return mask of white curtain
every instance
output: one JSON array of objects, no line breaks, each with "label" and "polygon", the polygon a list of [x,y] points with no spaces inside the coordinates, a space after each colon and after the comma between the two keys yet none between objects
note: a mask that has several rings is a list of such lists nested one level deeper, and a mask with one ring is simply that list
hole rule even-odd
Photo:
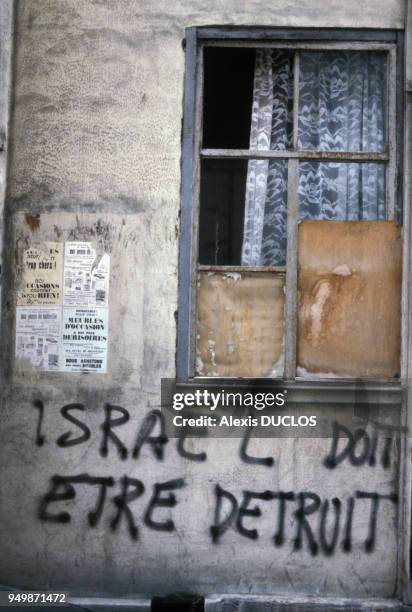
[{"label": "white curtain", "polygon": [[[385,61],[383,53],[326,51],[322,52],[301,52],[300,57],[298,147],[303,150],[326,151],[383,151],[385,143]],[[382,164],[370,164],[302,162],[299,169],[299,191],[300,219],[382,219],[385,215],[385,170]],[[251,160],[248,164],[245,205],[244,231],[241,264],[246,265],[285,266],[286,251],[287,163],[283,161]],[[256,55],[250,142],[250,149],[267,150],[284,150],[292,147],[293,57],[292,52],[258,48]]]}]

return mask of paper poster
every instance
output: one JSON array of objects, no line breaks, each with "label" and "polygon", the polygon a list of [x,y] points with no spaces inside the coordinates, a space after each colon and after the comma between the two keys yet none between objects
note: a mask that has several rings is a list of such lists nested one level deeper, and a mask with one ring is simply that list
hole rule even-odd
[{"label": "paper poster", "polygon": [[95,250],[89,242],[66,242],[65,246],[64,269],[64,306],[71,306],[108,307],[109,278],[110,258],[109,254],[97,255]]},{"label": "paper poster", "polygon": [[106,373],[107,361],[108,321],[108,308],[100,308],[64,307],[63,311],[62,334],[62,371],[69,372],[76,372],[83,371]]},{"label": "paper poster", "polygon": [[45,307],[35,308],[37,307],[18,306],[16,310],[16,358],[20,360],[27,360],[34,366],[46,371],[58,371],[60,368],[60,340],[61,308]]},{"label": "paper poster", "polygon": [[22,275],[22,280],[20,288],[17,294],[17,305],[44,305],[44,306],[61,304],[62,300],[63,254],[63,244],[56,242],[45,242],[43,245],[30,248],[23,252]]}]

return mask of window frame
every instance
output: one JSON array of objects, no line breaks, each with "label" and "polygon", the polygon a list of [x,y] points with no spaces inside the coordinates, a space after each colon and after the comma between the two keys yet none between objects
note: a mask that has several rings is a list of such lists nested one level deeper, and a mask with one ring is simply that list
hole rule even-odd
[{"label": "window frame", "polygon": [[[195,375],[196,343],[196,292],[198,271],[208,269],[262,271],[276,271],[270,267],[214,266],[198,265],[198,238],[200,203],[200,167],[202,159],[284,159],[288,165],[287,222],[287,250],[286,267],[277,271],[286,273],[285,336],[285,371],[282,379],[289,385],[329,385],[333,382],[344,386],[353,383],[353,379],[303,379],[296,376],[297,282],[298,181],[300,160],[368,163],[386,163],[386,219],[402,219],[401,194],[401,158],[400,153],[402,142],[401,111],[401,78],[403,33],[391,30],[358,30],[251,28],[200,27],[186,29],[186,62],[183,131],[181,205],[181,228],[179,262],[179,299],[177,353],[176,365],[178,381],[202,379]],[[285,48],[295,50],[293,122],[293,146],[291,150],[281,151],[268,150],[202,149],[203,81],[203,49],[210,46],[223,47]],[[299,90],[299,50],[343,50],[383,51],[387,53],[387,103],[386,146],[383,152],[326,152],[297,150]],[[399,379],[363,381],[372,387],[400,387],[405,374],[404,315],[404,300],[402,296],[402,325],[401,374]]]}]

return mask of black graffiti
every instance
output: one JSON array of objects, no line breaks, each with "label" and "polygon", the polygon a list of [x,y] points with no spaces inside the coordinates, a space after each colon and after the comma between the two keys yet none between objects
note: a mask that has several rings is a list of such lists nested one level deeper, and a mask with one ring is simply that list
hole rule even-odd
[{"label": "black graffiti", "polygon": [[294,550],[300,550],[303,546],[303,539],[306,534],[309,550],[312,555],[316,555],[318,552],[319,546],[314,536],[311,525],[309,523],[307,518],[308,516],[317,512],[321,503],[320,498],[317,494],[309,492],[302,492],[297,495],[298,503],[298,508],[294,513],[297,523],[297,528],[293,543]]},{"label": "black graffiti", "polygon": [[79,428],[83,433],[81,436],[74,437],[70,431],[63,434],[56,441],[57,445],[61,447],[69,447],[77,445],[87,441],[91,436],[91,432],[88,426],[71,414],[71,411],[78,410],[84,412],[85,408],[83,404],[77,403],[74,403],[63,406],[61,409],[61,413],[64,418]]},{"label": "black graffiti", "polygon": [[[340,520],[342,503],[340,499],[335,497],[329,503],[328,499],[324,500],[321,507],[320,524],[319,534],[320,542],[320,546],[324,553],[328,556],[332,555],[335,549],[338,540],[339,532]],[[329,512],[330,505],[332,506],[333,512],[333,524],[332,535],[329,542],[327,538],[327,519]]]},{"label": "black graffiti", "polygon": [[33,405],[39,412],[39,417],[37,423],[35,442],[37,446],[43,446],[45,441],[45,437],[42,433],[42,426],[44,418],[44,405],[42,401],[38,399],[33,401]]},{"label": "black graffiti", "polygon": [[[107,491],[116,485],[115,479],[111,477],[92,476],[88,474],[80,474],[71,476],[54,475],[51,479],[49,489],[39,502],[38,517],[40,521],[53,523],[66,524],[71,522],[72,516],[68,510],[60,509],[53,511],[49,508],[54,504],[75,500],[77,496],[77,487],[81,485],[87,485],[97,489],[97,498],[93,509],[88,511],[87,520],[90,527],[96,528],[101,521],[107,500]],[[115,508],[115,514],[111,516],[109,524],[110,528],[113,532],[117,531],[124,518],[128,533],[133,540],[137,540],[139,536],[139,531],[131,504],[143,496],[146,486],[139,480],[125,475],[119,480],[120,492],[112,497],[111,501]],[[166,531],[171,532],[175,530],[175,522],[170,518],[161,521],[155,520],[153,516],[156,510],[162,508],[173,509],[178,502],[174,491],[185,486],[185,482],[182,477],[162,483],[154,483],[151,497],[142,514],[144,524],[149,528],[156,531]]]},{"label": "black graffiti", "polygon": [[245,431],[240,448],[240,457],[243,462],[254,465],[261,465],[271,467],[274,465],[274,461],[273,457],[256,457],[249,455],[247,451],[250,439],[252,435],[253,431],[253,427],[248,427]]},{"label": "black graffiti", "polygon": [[273,541],[276,546],[282,546],[285,540],[285,526],[286,506],[286,502],[295,500],[295,496],[293,492],[286,492],[280,491],[275,493],[274,494],[273,499],[278,499],[279,503],[278,522],[277,529],[273,537]]},{"label": "black graffiti", "polygon": [[273,493],[270,491],[266,491],[262,493],[258,493],[249,491],[243,491],[243,499],[238,510],[236,520],[236,527],[239,533],[253,540],[258,539],[258,533],[257,529],[246,528],[243,523],[243,519],[246,517],[261,517],[261,509],[257,505],[252,508],[249,508],[249,502],[254,499],[258,499],[266,501],[269,501],[273,499]]},{"label": "black graffiti", "polygon": [[[121,460],[125,460],[130,457],[137,460],[140,456],[144,445],[148,445],[157,461],[164,461],[165,447],[170,441],[166,434],[166,426],[165,417],[159,409],[151,409],[144,417],[138,429],[133,447],[129,450],[118,434],[118,429],[130,421],[130,415],[127,409],[120,406],[107,403],[104,407],[104,419],[100,427],[102,434],[99,449],[100,455],[105,458],[109,456],[110,448],[114,447]],[[60,448],[67,448],[77,446],[90,440],[92,433],[91,429],[80,419],[78,415],[74,416],[73,412],[86,413],[86,408],[84,404],[75,402],[63,406],[60,411],[62,417],[80,430],[81,436],[70,430],[65,432],[57,438],[56,443]],[[196,453],[188,450],[186,445],[188,437],[206,438],[209,430],[205,427],[198,428],[181,428],[176,443],[176,450],[182,458],[195,462],[207,462],[207,452],[201,451]],[[247,464],[266,467],[272,467],[274,463],[274,457],[259,457],[251,455],[248,449],[253,432],[253,428],[247,428],[240,443],[239,454],[241,461]],[[45,441],[45,436],[41,433],[44,419],[45,408],[41,400],[36,400],[32,403],[39,412],[36,429],[36,444],[41,447]]]},{"label": "black graffiti", "polygon": [[375,492],[357,491],[345,501],[337,497],[322,500],[317,493],[306,491],[296,493],[284,491],[269,491],[259,492],[243,491],[241,504],[235,495],[217,484],[215,488],[215,498],[214,521],[210,528],[211,540],[217,544],[226,532],[231,528],[244,537],[254,540],[259,540],[258,526],[254,525],[245,526],[244,520],[259,519],[262,515],[261,505],[248,506],[252,500],[259,500],[266,503],[274,501],[277,505],[278,521],[272,540],[275,546],[283,546],[286,541],[285,524],[287,511],[293,502],[297,507],[291,510],[294,531],[290,538],[294,551],[308,550],[313,557],[321,553],[327,556],[333,555],[338,548],[346,554],[352,550],[352,540],[353,518],[356,509],[361,516],[368,515],[367,533],[363,535],[363,548],[366,553],[371,553],[375,548],[377,536],[378,516],[381,503],[388,502],[396,505],[399,499],[395,493],[383,494]]},{"label": "black graffiti", "polygon": [[[107,403],[104,407],[104,418],[100,428],[102,435],[99,448],[100,455],[105,458],[109,456],[111,447],[115,449],[120,459],[125,460],[129,457],[138,460],[144,445],[148,445],[157,461],[163,461],[165,457],[165,449],[170,440],[167,436],[165,417],[159,409],[152,409],[146,414],[138,428],[132,448],[129,450],[117,431],[130,422],[130,414],[125,408]],[[332,426],[331,446],[328,455],[322,460],[323,466],[332,471],[346,460],[355,467],[380,465],[385,469],[391,468],[391,457],[397,442],[396,432],[390,430],[390,434],[378,428],[369,433],[363,428],[358,428],[353,432],[335,420]],[[60,448],[67,448],[86,443],[94,432],[73,412],[86,413],[86,407],[81,403],[70,403],[61,408],[60,413],[64,420],[69,422],[79,430],[80,436],[71,430],[65,432],[57,438],[56,443]],[[195,462],[207,462],[207,454],[204,450],[196,453],[187,449],[187,437],[208,437],[208,427],[202,427],[195,430],[181,428],[176,443],[176,450],[182,458]],[[250,443],[253,438],[253,427],[248,427],[245,431],[239,447],[239,457],[243,463],[270,468],[276,463],[273,457],[261,457],[253,455],[249,452]],[[43,431],[45,416],[45,406],[41,399],[35,399],[32,404],[38,412],[35,435],[35,444],[40,447],[46,443],[46,437]]]},{"label": "black graffiti", "polygon": [[[203,462],[207,460],[207,453],[203,451],[198,453],[194,453],[187,450],[185,446],[185,442],[188,437],[189,429],[187,428],[181,428],[183,429],[179,432],[179,436],[177,442],[177,451],[179,455],[183,458],[187,459],[194,462]],[[208,431],[206,427],[196,428],[195,432],[197,436],[202,437],[207,437]],[[191,436],[193,438],[193,429],[190,430]]]},{"label": "black graffiti", "polygon": [[110,477],[94,477],[87,474],[82,474],[74,476],[66,476],[54,475],[51,479],[51,488],[41,500],[39,507],[38,516],[40,520],[44,522],[67,523],[71,522],[71,515],[66,511],[59,512],[53,514],[48,510],[48,506],[55,502],[68,501],[76,498],[76,492],[74,484],[84,484],[94,486],[99,485],[98,495],[95,508],[88,513],[88,519],[89,525],[93,527],[97,525],[102,514],[105,501],[107,487],[112,487],[114,484],[114,479]]},{"label": "black graffiti", "polygon": [[[214,515],[214,522],[210,529],[211,536],[214,543],[218,542],[220,538],[227,530],[231,525],[238,512],[238,504],[234,495],[220,487],[217,483],[215,486],[215,493],[216,499]],[[225,498],[230,503],[230,511],[222,518]]]},{"label": "black graffiti", "polygon": [[[171,491],[181,488],[185,485],[184,479],[180,478],[163,483],[154,485],[152,497],[150,501],[144,517],[144,524],[151,528],[158,531],[165,531],[170,532],[175,530],[175,526],[172,519],[168,519],[165,521],[155,521],[152,515],[157,507],[173,508],[177,503],[176,496]],[[168,492],[167,496],[163,497],[162,492]]]},{"label": "black graffiti", "polygon": [[[333,424],[332,435],[332,441],[330,451],[323,461],[323,465],[329,469],[334,469],[347,459],[351,465],[358,467],[368,465],[372,467],[380,463],[384,469],[389,469],[391,465],[391,454],[395,438],[391,437],[384,438],[383,445],[377,460],[378,450],[378,443],[379,439],[377,430],[370,434],[363,428],[356,429],[353,433],[345,426],[335,421]],[[343,440],[343,448],[339,449],[339,444]]]},{"label": "black graffiti", "polygon": [[[163,415],[159,410],[155,409],[150,411],[145,417],[138,433],[132,455],[135,460],[139,457],[141,448],[145,444],[149,444],[156,458],[162,461],[164,458],[164,447],[169,441],[165,433],[165,420]],[[156,436],[151,435],[157,425],[159,425],[160,433]]]},{"label": "black graffiti", "polygon": [[[120,494],[113,498],[113,501],[117,508],[117,512],[111,521],[110,525],[112,530],[115,531],[119,524],[122,516],[124,516],[127,522],[130,535],[135,541],[138,537],[138,528],[135,523],[132,511],[129,506],[129,503],[135,500],[142,495],[145,489],[143,484],[140,480],[128,477],[126,475],[121,478],[121,484],[122,490]],[[130,484],[133,488],[130,492],[129,490]]]},{"label": "black graffiti", "polygon": [[398,497],[396,494],[382,495],[375,493],[371,493],[360,491],[355,491],[355,497],[359,499],[371,500],[371,506],[368,537],[365,541],[365,552],[372,552],[374,548],[376,536],[376,531],[379,507],[382,500],[389,500],[394,503],[398,503]]},{"label": "black graffiti", "polygon": [[[114,444],[118,452],[120,459],[126,460],[128,455],[128,451],[125,445],[113,431],[113,427],[118,427],[128,422],[130,418],[128,411],[122,407],[109,404],[104,405],[105,415],[105,420],[101,426],[103,434],[100,450],[100,454],[104,457],[107,457],[109,440]],[[122,416],[115,418],[111,417],[114,412],[119,412]]]}]

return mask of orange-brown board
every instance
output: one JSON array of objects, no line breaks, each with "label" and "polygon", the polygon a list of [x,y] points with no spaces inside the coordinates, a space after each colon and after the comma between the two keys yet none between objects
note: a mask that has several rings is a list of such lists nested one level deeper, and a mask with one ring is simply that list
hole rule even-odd
[{"label": "orange-brown board", "polygon": [[400,363],[401,272],[402,266],[401,227],[394,221],[304,221],[299,225],[298,284],[298,300],[297,368],[298,376],[368,378],[391,378],[399,375]]},{"label": "orange-brown board", "polygon": [[284,275],[268,272],[217,272],[201,271],[198,277],[197,322],[197,361],[196,372],[198,376],[241,377],[274,377],[283,376],[284,317]]}]

